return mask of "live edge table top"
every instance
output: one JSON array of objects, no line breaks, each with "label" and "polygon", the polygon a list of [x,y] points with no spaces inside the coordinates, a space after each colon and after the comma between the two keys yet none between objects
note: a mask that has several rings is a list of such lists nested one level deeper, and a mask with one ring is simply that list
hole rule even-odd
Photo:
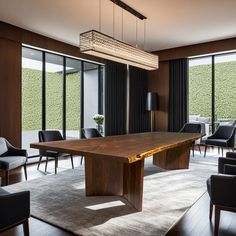
[{"label": "live edge table top", "polygon": [[162,151],[180,146],[186,143],[192,142],[200,138],[203,134],[191,133],[184,133],[162,132],[148,132],[144,133],[140,133],[124,135],[103,137],[99,138],[67,140],[50,142],[36,143],[32,143],[30,146],[31,148],[42,149],[77,155],[106,158],[110,158],[126,163],[131,163],[140,160],[157,153]]}]

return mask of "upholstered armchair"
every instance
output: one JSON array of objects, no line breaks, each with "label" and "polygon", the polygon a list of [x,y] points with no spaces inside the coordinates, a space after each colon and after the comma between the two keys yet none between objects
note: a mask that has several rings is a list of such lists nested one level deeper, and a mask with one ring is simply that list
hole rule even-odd
[{"label": "upholstered armchair", "polygon": [[226,158],[222,157],[219,157],[218,162],[218,173],[222,174],[225,173],[225,168],[230,168],[227,166],[231,165],[230,166],[234,165],[236,169],[236,153],[234,152],[227,152],[226,154]]},{"label": "upholstered armchair", "polygon": [[4,138],[0,137],[0,170],[6,171],[5,172],[5,181],[7,186],[9,182],[9,171],[18,167],[23,166],[24,166],[25,178],[27,181],[27,171],[26,167],[27,157],[27,152],[26,150],[17,148],[13,146]]},{"label": "upholstered armchair", "polygon": [[215,230],[214,235],[217,236],[218,234],[219,225],[220,221],[220,214],[221,210],[236,212],[236,170],[235,166],[228,165],[225,169],[225,174],[235,174],[233,175],[212,175],[207,181],[207,188],[210,198],[210,206],[209,217],[211,221],[212,217],[213,207],[215,207]]},{"label": "upholstered armchair", "polygon": [[[58,163],[58,159],[61,157],[63,157],[70,156],[71,160],[72,167],[74,170],[73,156],[70,154],[60,153],[52,151],[46,150],[39,150],[40,157],[37,169],[39,169],[42,159],[43,155],[44,156],[46,157],[45,172],[47,171],[48,160],[49,158],[53,158],[55,161],[55,174],[57,174]],[[59,141],[64,140],[64,139],[61,134],[60,131],[56,130],[46,130],[42,131],[39,131],[38,134],[39,138],[39,142],[44,142]]]},{"label": "upholstered armchair", "polygon": [[236,130],[235,126],[232,126],[226,125],[224,126],[219,126],[215,132],[210,137],[209,135],[205,142],[205,147],[204,158],[206,155],[206,153],[208,145],[221,147],[222,151],[222,157],[223,155],[223,148],[229,148],[234,149],[235,139],[235,130]]},{"label": "upholstered armchair", "polygon": [[19,192],[15,193],[10,193],[5,190],[1,188],[0,189],[0,234],[4,231],[21,224],[23,224],[24,234],[26,236],[30,235],[29,234],[29,230],[28,219],[30,216],[30,192],[28,191]]}]

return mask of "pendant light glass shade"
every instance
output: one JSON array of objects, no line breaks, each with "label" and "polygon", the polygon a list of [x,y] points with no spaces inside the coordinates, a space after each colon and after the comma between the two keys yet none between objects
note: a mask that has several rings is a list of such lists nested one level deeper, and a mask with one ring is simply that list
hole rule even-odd
[{"label": "pendant light glass shade", "polygon": [[158,69],[158,56],[147,52],[123,42],[115,39],[109,36],[99,32],[95,30],[93,30],[80,34],[80,52],[84,53],[110,60],[130,65],[148,70],[153,70]]}]

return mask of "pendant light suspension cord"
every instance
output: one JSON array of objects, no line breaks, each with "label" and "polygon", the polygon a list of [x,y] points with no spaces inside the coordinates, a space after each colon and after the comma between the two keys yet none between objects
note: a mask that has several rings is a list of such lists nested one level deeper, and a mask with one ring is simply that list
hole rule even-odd
[{"label": "pendant light suspension cord", "polygon": [[101,0],[99,0],[99,32],[101,32]]},{"label": "pendant light suspension cord", "polygon": [[113,38],[115,38],[115,5],[113,2]]},{"label": "pendant light suspension cord", "polygon": [[146,19],[144,19],[144,43],[143,48],[145,51],[146,41]]},{"label": "pendant light suspension cord", "polygon": [[121,28],[121,33],[122,31],[121,38],[122,42],[123,40],[123,8],[122,11],[122,15]]},{"label": "pendant light suspension cord", "polygon": [[136,16],[136,48],[138,48],[138,19]]}]

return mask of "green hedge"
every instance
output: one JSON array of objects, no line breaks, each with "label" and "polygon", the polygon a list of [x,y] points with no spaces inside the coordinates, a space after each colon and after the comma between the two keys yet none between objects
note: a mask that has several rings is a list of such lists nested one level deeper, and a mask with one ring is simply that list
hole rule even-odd
[{"label": "green hedge", "polygon": [[[41,129],[42,127],[42,72],[41,71],[23,68],[22,73],[22,129],[26,131],[27,130],[34,130]],[[63,87],[62,73],[47,73],[46,76],[46,129],[62,129],[62,85]],[[80,73],[73,73],[67,74],[66,81],[66,103],[67,111],[66,109],[67,127],[68,130],[78,130],[80,127]]]},{"label": "green hedge", "polygon": [[[225,118],[236,119],[236,62],[228,62],[224,63],[217,63],[215,66],[215,109],[217,118]],[[212,69],[210,65],[199,65],[197,66],[191,66],[189,69],[189,114],[192,115],[211,116],[211,71]]]}]

